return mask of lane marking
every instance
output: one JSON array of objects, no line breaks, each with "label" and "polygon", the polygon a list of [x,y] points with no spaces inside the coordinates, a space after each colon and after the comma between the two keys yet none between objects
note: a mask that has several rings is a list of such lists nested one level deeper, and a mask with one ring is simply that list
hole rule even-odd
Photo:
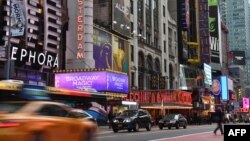
[{"label": "lane marking", "polygon": [[212,131],[208,131],[208,132],[197,133],[184,135],[180,136],[172,137],[163,138],[159,139],[149,140],[150,141],[159,141],[166,140],[179,138],[186,137],[190,136],[203,134],[212,133]]}]

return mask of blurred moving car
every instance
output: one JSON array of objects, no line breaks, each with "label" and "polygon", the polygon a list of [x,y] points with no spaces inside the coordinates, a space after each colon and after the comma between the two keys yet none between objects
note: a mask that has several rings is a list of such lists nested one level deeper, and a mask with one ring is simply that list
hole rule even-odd
[{"label": "blurred moving car", "polygon": [[164,116],[160,121],[159,119],[159,123],[158,125],[160,129],[163,129],[163,127],[168,127],[168,129],[171,129],[171,127],[176,127],[176,129],[179,129],[179,127],[183,127],[185,130],[187,127],[187,119],[181,114],[171,114]]},{"label": "blurred moving car", "polygon": [[117,131],[127,129],[130,133],[133,129],[135,131],[139,131],[139,128],[146,128],[147,131],[150,131],[152,126],[152,122],[151,115],[145,110],[140,109],[138,110],[127,110],[123,111],[120,115],[114,118],[112,124],[112,128],[114,132],[119,132]]},{"label": "blurred moving car", "polygon": [[99,112],[92,110],[83,110],[90,115],[95,118],[98,125],[98,126],[107,125],[108,124],[108,120],[107,116],[103,114],[100,112]]},{"label": "blurred moving car", "polygon": [[71,114],[75,114],[75,117],[78,118],[86,119],[93,122],[93,123],[97,124],[97,122],[95,118],[91,115],[85,111],[81,109],[74,109],[70,112],[74,112]]},{"label": "blurred moving car", "polygon": [[97,129],[96,124],[87,120],[83,120],[75,118],[75,114],[70,113],[71,108],[64,104],[55,102],[39,101],[26,101],[22,102],[0,102],[0,141],[71,141],[89,141],[96,139],[94,137]]}]

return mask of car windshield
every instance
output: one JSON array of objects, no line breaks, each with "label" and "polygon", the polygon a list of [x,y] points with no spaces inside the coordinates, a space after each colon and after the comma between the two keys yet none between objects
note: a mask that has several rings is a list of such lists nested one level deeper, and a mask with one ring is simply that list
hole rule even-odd
[{"label": "car windshield", "polygon": [[177,120],[178,119],[178,115],[176,114],[170,114],[166,116],[165,115],[165,119],[171,119],[169,120],[176,119]]},{"label": "car windshield", "polygon": [[19,102],[14,103],[16,102],[11,103],[13,102],[7,102],[5,103],[0,103],[0,113],[15,113],[16,112],[26,105],[28,103],[22,102],[19,103]]},{"label": "car windshield", "polygon": [[130,111],[125,111],[120,114],[120,116],[124,116],[129,117],[135,116],[137,113],[137,111],[135,110],[128,110]]}]

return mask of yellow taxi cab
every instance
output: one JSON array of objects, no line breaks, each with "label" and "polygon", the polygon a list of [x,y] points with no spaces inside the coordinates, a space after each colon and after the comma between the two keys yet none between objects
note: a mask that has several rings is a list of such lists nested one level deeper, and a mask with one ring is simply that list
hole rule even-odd
[{"label": "yellow taxi cab", "polygon": [[56,102],[46,101],[18,101],[14,102],[0,102],[0,141],[90,141],[95,140],[96,130],[97,132],[97,126],[93,122],[76,118],[74,113],[71,112],[71,108],[64,104]]}]

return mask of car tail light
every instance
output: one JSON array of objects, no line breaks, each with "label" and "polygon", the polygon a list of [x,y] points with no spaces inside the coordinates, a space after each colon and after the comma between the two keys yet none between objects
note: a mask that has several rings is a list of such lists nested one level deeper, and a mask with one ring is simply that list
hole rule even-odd
[{"label": "car tail light", "polygon": [[0,121],[0,128],[7,128],[20,126],[21,122],[20,124],[20,121],[8,120],[4,120],[6,121]]}]

